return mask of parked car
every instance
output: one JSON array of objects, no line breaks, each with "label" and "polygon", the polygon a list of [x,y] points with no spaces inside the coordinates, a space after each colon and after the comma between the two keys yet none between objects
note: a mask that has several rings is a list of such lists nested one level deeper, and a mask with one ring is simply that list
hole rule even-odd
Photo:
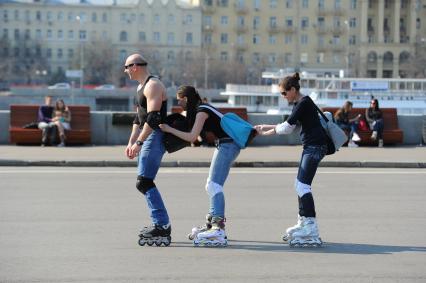
[{"label": "parked car", "polygon": [[112,84],[103,84],[105,85],[100,85],[94,88],[96,90],[114,90],[115,88],[116,87]]},{"label": "parked car", "polygon": [[56,83],[56,84],[49,86],[48,85],[48,89],[70,89],[71,87],[72,86],[68,83]]}]

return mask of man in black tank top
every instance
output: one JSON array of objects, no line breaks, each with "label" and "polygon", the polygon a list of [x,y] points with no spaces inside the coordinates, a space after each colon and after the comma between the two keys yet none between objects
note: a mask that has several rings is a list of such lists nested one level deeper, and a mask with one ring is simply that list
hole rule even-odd
[{"label": "man in black tank top", "polygon": [[139,244],[143,246],[146,242],[149,246],[155,244],[158,246],[162,244],[168,246],[172,240],[170,236],[171,230],[168,214],[159,191],[154,182],[157,173],[163,156],[165,152],[163,141],[163,134],[158,125],[164,121],[167,113],[167,102],[166,89],[159,79],[151,75],[147,69],[147,62],[140,54],[133,54],[127,58],[124,68],[124,72],[128,75],[130,79],[138,81],[139,85],[137,91],[137,113],[134,120],[132,130],[125,153],[129,159],[138,158],[138,174],[136,186],[141,193],[145,195],[153,224],[141,230]]}]

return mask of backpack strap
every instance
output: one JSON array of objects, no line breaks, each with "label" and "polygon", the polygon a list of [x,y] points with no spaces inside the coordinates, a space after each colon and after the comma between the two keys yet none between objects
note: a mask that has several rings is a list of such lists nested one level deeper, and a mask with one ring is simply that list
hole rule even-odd
[{"label": "backpack strap", "polygon": [[200,105],[199,108],[203,108],[208,109],[212,111],[214,113],[221,119],[223,118],[221,117],[225,116],[220,112],[214,108],[208,105]]},{"label": "backpack strap", "polygon": [[313,101],[312,102],[314,106],[318,112],[328,124],[329,120],[328,119],[325,115]]}]

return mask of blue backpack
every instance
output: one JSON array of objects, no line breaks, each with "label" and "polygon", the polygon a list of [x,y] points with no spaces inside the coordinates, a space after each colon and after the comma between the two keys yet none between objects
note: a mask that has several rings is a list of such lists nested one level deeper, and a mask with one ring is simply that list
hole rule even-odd
[{"label": "blue backpack", "polygon": [[257,132],[252,125],[234,113],[229,113],[223,114],[214,108],[210,106],[206,105],[200,105],[199,107],[205,108],[210,110],[214,113],[221,119],[220,124],[225,133],[229,135],[240,148],[243,149],[250,143],[252,139],[256,136]]}]

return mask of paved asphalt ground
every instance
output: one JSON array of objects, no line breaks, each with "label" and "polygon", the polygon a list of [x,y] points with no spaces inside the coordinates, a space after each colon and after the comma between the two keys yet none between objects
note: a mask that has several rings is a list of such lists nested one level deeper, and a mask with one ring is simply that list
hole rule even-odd
[{"label": "paved asphalt ground", "polygon": [[296,195],[292,187],[297,168],[233,168],[225,188],[227,204],[227,232],[230,240],[228,248],[193,248],[186,235],[194,225],[202,224],[208,205],[204,186],[208,168],[162,168],[156,182],[162,193],[172,220],[172,245],[168,247],[141,247],[137,244],[139,228],[149,222],[145,200],[135,188],[135,168],[92,167],[0,167],[0,282],[426,282],[426,210],[426,169],[380,168],[320,168],[313,185],[321,236],[326,243],[322,249],[291,249],[280,240],[285,228],[296,223]]}]

